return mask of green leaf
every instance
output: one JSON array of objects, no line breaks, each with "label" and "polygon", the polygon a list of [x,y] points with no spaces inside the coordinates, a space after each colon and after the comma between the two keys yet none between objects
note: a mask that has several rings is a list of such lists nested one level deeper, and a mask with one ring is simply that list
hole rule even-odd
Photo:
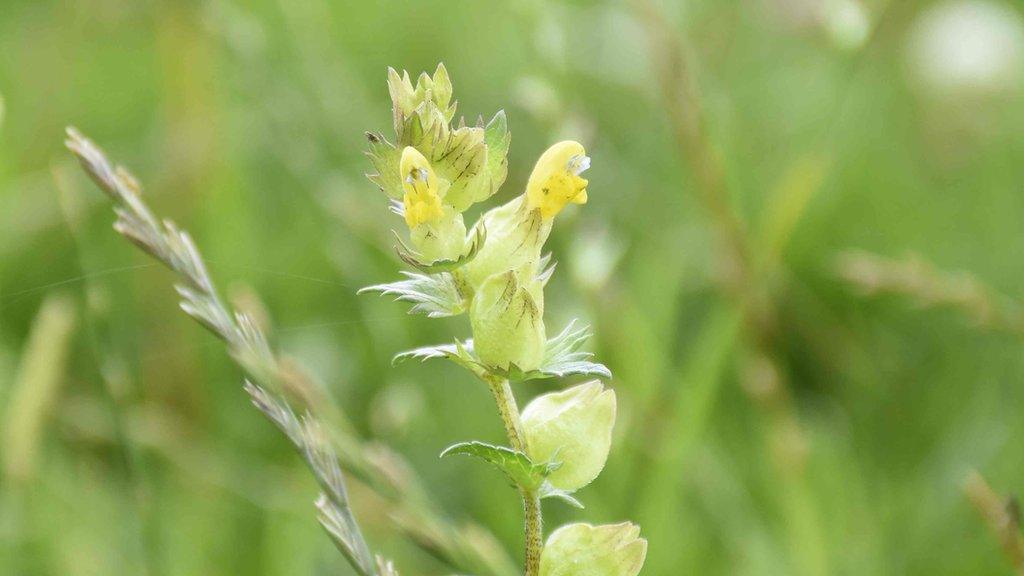
[{"label": "green leaf", "polygon": [[362,289],[357,293],[376,292],[386,296],[395,296],[396,300],[414,303],[409,313],[421,313],[433,318],[459,315],[466,310],[466,301],[454,278],[448,273],[429,275],[406,272],[401,272],[409,279],[396,282],[371,286]]},{"label": "green leaf", "polygon": [[452,455],[467,455],[483,459],[501,470],[515,486],[534,492],[541,488],[545,478],[550,472],[548,464],[534,464],[526,454],[506,447],[496,446],[478,441],[472,441],[455,444],[442,451],[440,457],[446,457]]},{"label": "green leaf", "polygon": [[423,362],[431,359],[442,358],[450,360],[474,373],[477,377],[484,378],[487,373],[487,368],[478,362],[472,352],[472,339],[463,343],[456,340],[453,344],[429,346],[419,348],[397,354],[393,359],[394,365],[414,358]]},{"label": "green leaf", "polygon": [[424,361],[436,358],[445,358],[455,362],[482,378],[488,373],[515,381],[555,378],[577,375],[587,375],[611,378],[612,374],[608,368],[602,364],[590,361],[593,353],[578,351],[579,347],[590,337],[589,327],[575,329],[575,319],[558,335],[548,340],[542,365],[537,370],[523,371],[513,363],[506,369],[489,366],[483,363],[475,353],[472,339],[452,344],[423,347],[396,355],[394,359],[395,363],[414,358]]}]

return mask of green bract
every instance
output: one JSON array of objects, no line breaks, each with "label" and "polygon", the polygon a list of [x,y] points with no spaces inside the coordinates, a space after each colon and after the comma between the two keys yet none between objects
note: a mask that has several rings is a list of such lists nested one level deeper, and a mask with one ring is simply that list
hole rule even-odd
[{"label": "green bract", "polygon": [[534,462],[558,461],[562,465],[551,473],[548,480],[555,488],[571,493],[585,486],[595,479],[604,467],[609,452],[616,411],[616,398],[613,390],[606,390],[599,381],[595,380],[563,391],[545,394],[534,399],[522,412],[521,421],[527,441],[527,453]]},{"label": "green bract", "polygon": [[564,526],[552,533],[545,546],[540,562],[540,576],[634,576],[639,573],[643,565],[647,549],[647,541],[639,536],[640,527],[628,522],[619,524],[595,526],[584,523],[577,523]]}]

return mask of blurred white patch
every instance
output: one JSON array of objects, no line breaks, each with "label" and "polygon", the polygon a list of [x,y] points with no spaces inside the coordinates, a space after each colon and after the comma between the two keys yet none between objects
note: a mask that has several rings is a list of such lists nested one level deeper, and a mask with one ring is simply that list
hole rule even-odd
[{"label": "blurred white patch", "polygon": [[228,2],[216,2],[207,4],[202,15],[203,23],[208,31],[215,35],[220,36],[235,53],[248,58],[256,58],[265,53],[268,41],[265,30],[259,20],[252,14],[243,9]]},{"label": "blurred white patch", "polygon": [[579,285],[591,291],[598,291],[608,282],[624,253],[624,245],[605,228],[591,228],[582,230],[574,239],[571,248],[572,255],[569,259],[570,271],[574,281]]},{"label": "blurred white patch", "polygon": [[386,385],[373,399],[370,409],[370,423],[375,435],[385,438],[404,438],[412,428],[413,421],[425,412],[426,402],[422,392],[419,387],[410,383],[404,382]]},{"label": "blurred white patch", "polygon": [[943,3],[924,12],[913,25],[908,46],[908,64],[914,78],[922,87],[938,96],[955,95],[965,93],[997,93],[1015,89],[1020,86],[1024,64],[1024,22],[1018,13],[1004,4],[982,0],[969,0]]},{"label": "blurred white patch", "polygon": [[830,39],[836,47],[845,50],[856,50],[863,46],[870,34],[871,24],[867,11],[858,0],[833,0],[827,3],[824,19],[824,26],[829,35]]},{"label": "blurred white patch", "polygon": [[761,8],[770,19],[773,24],[791,30],[800,30],[814,28],[822,19],[824,4],[823,0],[760,0]]},{"label": "blurred white patch", "polygon": [[537,3],[534,14],[536,35],[535,45],[539,55],[557,71],[565,72],[570,66],[573,74],[581,74],[612,84],[642,89],[652,86],[647,32],[629,8],[615,3],[600,3],[590,6],[559,2]]},{"label": "blurred white patch", "polygon": [[545,120],[552,120],[562,113],[563,106],[553,86],[542,78],[534,76],[523,76],[517,80],[514,89],[514,99],[517,104],[533,116]]},{"label": "blurred white patch", "polygon": [[543,11],[538,19],[534,39],[538,54],[545,58],[555,69],[564,70],[566,66],[567,45],[564,31],[560,22],[549,14]]},{"label": "blurred white patch", "polygon": [[853,51],[862,47],[869,37],[871,30],[871,17],[861,0],[760,0],[762,6],[770,20],[778,26],[790,31],[821,30],[833,46],[841,50]]}]

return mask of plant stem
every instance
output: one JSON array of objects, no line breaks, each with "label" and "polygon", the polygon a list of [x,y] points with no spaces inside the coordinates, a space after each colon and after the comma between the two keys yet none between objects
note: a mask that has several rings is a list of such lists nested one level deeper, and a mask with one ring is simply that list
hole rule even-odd
[{"label": "plant stem", "polygon": [[487,375],[486,380],[492,391],[510,443],[513,449],[522,452],[526,452],[526,443],[521,428],[518,408],[508,380],[504,378]]},{"label": "plant stem", "polygon": [[543,549],[543,522],[540,498],[535,494],[522,489],[522,494],[524,506],[525,544],[526,576],[537,576],[540,571],[540,560]]},{"label": "plant stem", "polygon": [[[525,576],[537,576],[539,572],[541,553],[543,549],[543,522],[540,498],[532,491],[520,487],[524,510],[525,558]],[[485,379],[492,391],[511,446],[516,451],[526,452],[526,442],[521,428],[519,411],[508,379],[495,376],[487,375]]]}]

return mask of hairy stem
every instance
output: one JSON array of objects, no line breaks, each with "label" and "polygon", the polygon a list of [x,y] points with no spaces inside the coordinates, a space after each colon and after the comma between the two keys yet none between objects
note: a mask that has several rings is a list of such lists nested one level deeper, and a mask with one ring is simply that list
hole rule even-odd
[{"label": "hairy stem", "polygon": [[510,443],[512,448],[521,452],[526,452],[526,443],[521,428],[518,408],[508,380],[500,377],[488,377],[487,381],[492,391]]},{"label": "hairy stem", "polygon": [[525,536],[525,550],[526,576],[538,576],[540,567],[540,559],[543,548],[543,522],[540,497],[523,489],[522,494],[524,504],[525,526],[524,530]]},{"label": "hairy stem", "polygon": [[[539,575],[540,558],[543,547],[543,522],[540,498],[532,491],[521,487],[520,492],[523,500],[524,510],[525,558],[525,576],[535,576]],[[511,446],[514,450],[526,452],[526,442],[521,428],[519,411],[508,379],[489,375],[485,378],[493,394]]]}]

